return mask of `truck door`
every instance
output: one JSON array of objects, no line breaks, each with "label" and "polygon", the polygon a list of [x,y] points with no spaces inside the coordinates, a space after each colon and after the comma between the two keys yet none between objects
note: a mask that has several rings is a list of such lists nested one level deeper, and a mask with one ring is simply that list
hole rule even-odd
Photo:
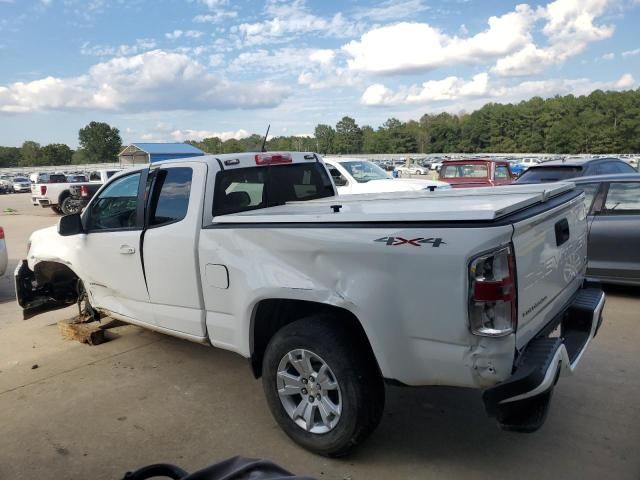
[{"label": "truck door", "polygon": [[199,228],[202,223],[202,202],[207,174],[207,166],[202,163],[181,161],[179,165],[151,169],[149,178],[150,188],[146,219],[146,227],[143,239],[143,259],[148,291],[155,322],[158,326],[192,336],[205,337],[205,317],[200,284],[200,271],[198,263],[198,242]]},{"label": "truck door", "polygon": [[142,170],[125,175],[113,181],[95,197],[83,216],[86,233],[77,245],[86,253],[82,265],[81,276],[85,282],[85,288],[90,292],[94,306],[108,310],[114,313],[146,323],[153,323],[142,267],[140,247],[140,240],[144,223],[144,193],[147,175],[147,170]]},{"label": "truck door", "polygon": [[612,280],[624,282],[640,282],[640,182],[626,181],[610,182],[605,192],[605,197],[601,207],[594,205],[595,212],[590,222],[590,227],[588,257],[589,257],[587,274],[605,280]]}]

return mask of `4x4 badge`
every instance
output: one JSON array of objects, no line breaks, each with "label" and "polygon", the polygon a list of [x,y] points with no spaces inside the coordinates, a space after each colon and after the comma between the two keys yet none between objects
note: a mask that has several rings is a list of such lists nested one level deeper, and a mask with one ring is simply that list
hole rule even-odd
[{"label": "4x4 badge", "polygon": [[380,242],[384,243],[388,246],[398,246],[403,245],[420,247],[425,244],[431,244],[432,247],[439,247],[439,246],[447,243],[440,238],[424,238],[420,237],[411,239],[406,239],[402,237],[383,237],[378,239],[374,240],[374,242]]}]

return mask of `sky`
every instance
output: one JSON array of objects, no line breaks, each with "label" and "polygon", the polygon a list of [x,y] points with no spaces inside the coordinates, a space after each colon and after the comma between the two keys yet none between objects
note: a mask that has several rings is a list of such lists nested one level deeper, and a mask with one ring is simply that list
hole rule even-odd
[{"label": "sky", "polygon": [[119,127],[124,142],[200,140],[205,137],[238,138],[263,131],[271,123],[271,135],[310,135],[318,123],[334,124],[347,114],[361,125],[380,126],[387,118],[418,119],[425,113],[473,111],[488,102],[515,102],[535,96],[580,95],[596,89],[615,90],[637,89],[640,81],[640,0],[562,0],[521,3],[504,0],[265,0],[0,0],[0,145],[19,146],[24,140],[77,146],[78,129],[95,119]]}]

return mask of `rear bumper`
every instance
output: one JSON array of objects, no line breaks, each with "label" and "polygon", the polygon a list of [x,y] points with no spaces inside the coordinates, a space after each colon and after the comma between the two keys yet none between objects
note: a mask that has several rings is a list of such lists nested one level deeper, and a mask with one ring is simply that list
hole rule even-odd
[{"label": "rear bumper", "polygon": [[45,207],[50,205],[50,201],[47,199],[46,198],[42,198],[32,197],[32,204],[35,206],[41,206]]},{"label": "rear bumper", "polygon": [[511,377],[499,384],[484,391],[483,398],[487,412],[490,416],[495,417],[502,428],[506,430],[525,432],[532,432],[541,427],[546,417],[553,389],[560,376],[572,374],[575,370],[591,340],[595,337],[601,325],[605,296],[600,288],[582,288],[568,307],[557,318],[560,329],[560,336],[550,336],[544,331],[527,345],[519,357]]}]

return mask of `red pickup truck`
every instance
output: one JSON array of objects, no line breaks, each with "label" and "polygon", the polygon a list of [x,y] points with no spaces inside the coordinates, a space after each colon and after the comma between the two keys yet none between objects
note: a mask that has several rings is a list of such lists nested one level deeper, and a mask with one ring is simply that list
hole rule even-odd
[{"label": "red pickup truck", "polygon": [[515,177],[512,173],[510,167],[509,162],[501,160],[481,159],[475,159],[473,160],[448,160],[444,161],[440,170],[439,180],[449,183],[454,188],[471,187],[494,186],[504,185],[512,183]]}]

